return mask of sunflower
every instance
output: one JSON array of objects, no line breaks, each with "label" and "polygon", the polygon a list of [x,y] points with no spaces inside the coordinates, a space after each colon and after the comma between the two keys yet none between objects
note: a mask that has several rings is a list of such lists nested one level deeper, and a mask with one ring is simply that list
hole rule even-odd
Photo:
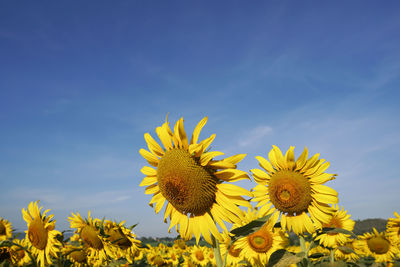
[{"label": "sunflower", "polygon": [[394,214],[395,218],[389,218],[387,224],[386,228],[387,236],[392,240],[390,241],[394,244],[397,244],[400,249],[400,215],[396,212],[394,212]]},{"label": "sunflower", "polygon": [[51,257],[57,257],[57,254],[60,250],[61,244],[57,237],[62,235],[59,231],[55,230],[55,220],[51,220],[53,217],[53,215],[45,216],[50,210],[46,210],[41,214],[42,207],[39,208],[38,201],[32,202],[28,205],[28,210],[22,209],[23,219],[27,222],[28,230],[25,231],[28,244],[32,246],[31,249],[32,254],[37,257],[37,263],[41,266],[52,263]]},{"label": "sunflower", "polygon": [[399,252],[398,248],[393,244],[391,243],[389,238],[385,232],[380,233],[373,227],[373,233],[365,233],[360,239],[365,255],[374,257],[376,262],[390,262]]},{"label": "sunflower", "polygon": [[12,230],[11,223],[7,220],[0,217],[0,241],[10,239],[12,236]]},{"label": "sunflower", "polygon": [[[359,240],[349,238],[345,243],[338,247],[335,251],[335,259],[354,262],[358,260],[360,256],[358,255],[363,253],[362,252],[362,245],[361,245]],[[346,249],[349,248],[350,250]]]},{"label": "sunflower", "polygon": [[67,244],[63,249],[63,254],[67,256],[67,257],[74,265],[75,266],[79,267],[86,266],[88,262],[87,255],[87,250],[86,248],[82,246],[76,246]]},{"label": "sunflower", "polygon": [[[351,231],[353,230],[355,223],[356,222],[349,218],[352,216],[346,213],[348,212],[344,210],[342,206],[341,211],[338,206],[334,205],[335,212],[328,223],[321,225],[318,224],[318,228],[339,228]],[[348,239],[350,235],[342,233],[324,233],[317,236],[315,240],[319,240],[320,244],[326,247],[333,248],[343,245]]]},{"label": "sunflower", "polygon": [[311,233],[316,232],[312,221],[322,224],[328,224],[334,211],[334,209],[328,205],[338,203],[338,193],[333,189],[322,184],[335,178],[334,174],[323,173],[331,165],[319,157],[319,153],[308,159],[308,151],[306,147],[296,162],[294,154],[294,148],[292,145],[284,156],[278,147],[274,146],[269,153],[269,161],[260,156],[256,157],[260,165],[265,170],[257,169],[251,169],[255,181],[259,184],[253,189],[254,197],[252,201],[258,201],[257,207],[261,207],[259,212],[266,213],[272,207],[271,212],[278,211],[281,215],[281,224],[283,229],[292,230],[298,235],[306,232]]},{"label": "sunflower", "polygon": [[111,244],[106,240],[105,235],[102,235],[101,232],[103,226],[100,220],[96,218],[94,219],[91,218],[91,212],[89,211],[87,219],[83,219],[79,213],[76,214],[72,213],[72,217],[68,217],[70,224],[70,228],[78,228],[75,232],[79,234],[84,243],[87,247],[87,255],[89,263],[95,265],[101,265],[110,258],[114,256],[114,252]]},{"label": "sunflower", "polygon": [[[242,253],[241,254],[242,249],[238,249],[233,243],[230,247],[229,247],[231,242],[231,238],[228,232],[224,232],[222,233],[223,239],[224,240],[220,245],[220,247],[222,258],[226,258],[226,266],[238,266],[240,262],[244,260]],[[228,246],[229,248],[229,250],[228,251]]]},{"label": "sunflower", "polygon": [[[275,213],[259,230],[247,236],[240,238],[233,243],[235,251],[241,253],[239,256],[241,255],[250,262],[252,266],[262,266],[267,265],[270,255],[278,249],[282,249],[288,245],[288,239],[284,232],[279,228],[273,228],[278,219],[279,214]],[[234,229],[245,225],[256,219],[263,217],[264,215],[253,209],[249,209],[245,214],[245,218],[241,223],[233,225],[232,229]]]},{"label": "sunflower", "polygon": [[116,249],[116,253],[119,257],[123,257],[130,263],[132,263],[136,253],[136,250],[138,250],[141,242],[137,240],[135,234],[133,234],[131,230],[124,226],[125,221],[118,223],[107,220],[104,223],[104,227],[105,233],[108,237],[107,238],[114,246]]},{"label": "sunflower", "polygon": [[167,201],[163,220],[167,223],[167,217],[171,218],[169,230],[175,226],[182,238],[189,240],[195,235],[197,244],[201,234],[207,242],[212,243],[211,235],[219,240],[223,240],[217,228],[216,223],[227,231],[224,221],[231,223],[239,223],[244,215],[238,206],[251,207],[250,203],[240,195],[252,196],[251,192],[236,185],[223,183],[225,181],[231,182],[249,178],[246,172],[236,169],[236,164],[244,158],[244,153],[220,160],[213,160],[213,158],[224,153],[216,151],[206,151],[216,136],[214,135],[198,143],[200,131],[207,122],[207,116],[195,126],[190,144],[183,125],[183,117],[176,122],[173,133],[167,120],[162,126],[156,128],[156,132],[165,148],[164,150],[147,132],[144,137],[150,150],[140,149],[140,154],[156,169],[146,166],[140,169],[146,176],[139,186],[147,186],[144,194],[154,194],[149,204],[153,206],[155,202],[155,212],[158,213]]},{"label": "sunflower", "polygon": [[193,262],[199,266],[205,266],[208,264],[209,260],[207,256],[208,254],[207,248],[205,247],[197,246],[193,246],[191,249],[190,255]]},{"label": "sunflower", "polygon": [[24,249],[29,249],[29,245],[27,240],[25,239],[15,239],[11,242],[18,245],[12,245],[10,249],[11,262],[15,265],[18,266],[22,266],[27,264],[31,262],[31,259],[29,255]]}]

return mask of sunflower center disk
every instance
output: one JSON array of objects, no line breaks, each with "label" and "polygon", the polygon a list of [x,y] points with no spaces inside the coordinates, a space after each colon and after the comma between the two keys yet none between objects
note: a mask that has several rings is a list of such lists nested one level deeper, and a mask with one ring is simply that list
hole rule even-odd
[{"label": "sunflower center disk", "polygon": [[87,225],[82,228],[80,235],[84,242],[88,244],[91,247],[95,249],[99,250],[103,249],[103,244],[99,237],[97,236],[97,232],[94,230],[92,226]]},{"label": "sunflower center disk", "polygon": [[200,165],[186,150],[178,149],[174,149],[166,152],[164,156],[160,160],[157,171],[158,175],[158,185],[163,196],[179,211],[185,214],[190,213],[196,215],[201,215],[208,211],[215,201],[216,187],[216,182],[217,180],[208,169]]},{"label": "sunflower center disk", "polygon": [[242,249],[238,248],[234,248],[236,247],[232,245],[229,250],[228,252],[231,256],[236,257],[238,257]]},{"label": "sunflower center disk", "polygon": [[272,247],[273,239],[270,232],[267,231],[262,228],[249,236],[248,237],[249,244],[251,248],[255,251],[259,253],[264,253],[266,252]]},{"label": "sunflower center disk", "polygon": [[6,235],[6,229],[2,222],[0,222],[0,235]]},{"label": "sunflower center disk", "polygon": [[269,187],[269,193],[270,199],[273,205],[280,211],[284,213],[291,215],[297,214],[298,215],[307,210],[310,204],[311,200],[311,187],[308,179],[301,174],[297,172],[291,171],[280,171],[271,176],[271,181]]},{"label": "sunflower center disk", "polygon": [[378,254],[384,254],[388,252],[390,247],[390,243],[386,240],[384,238],[378,237],[371,237],[367,242],[367,244],[370,250],[375,253]]},{"label": "sunflower center disk", "polygon": [[48,233],[46,229],[44,227],[42,220],[38,217],[33,220],[30,224],[28,230],[28,237],[33,246],[40,250],[46,249],[45,248],[47,244],[48,234]]},{"label": "sunflower center disk", "polygon": [[197,250],[195,253],[195,256],[198,261],[203,261],[205,259],[204,255],[202,251]]}]

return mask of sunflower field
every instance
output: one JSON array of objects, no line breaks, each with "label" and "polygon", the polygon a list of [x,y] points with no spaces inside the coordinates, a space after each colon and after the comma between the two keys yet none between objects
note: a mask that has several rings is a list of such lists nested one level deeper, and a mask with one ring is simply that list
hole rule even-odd
[{"label": "sunflower field", "polygon": [[[373,230],[360,236],[353,233],[355,222],[344,208],[337,205],[339,201],[337,191],[324,184],[335,179],[336,174],[326,173],[330,163],[320,158],[320,154],[310,155],[306,147],[296,160],[293,145],[284,154],[277,146],[273,146],[268,155],[255,157],[259,167],[248,172],[238,169],[237,165],[246,155],[240,154],[220,159],[215,158],[224,155],[219,151],[211,151],[210,146],[215,138],[214,134],[200,142],[199,135],[208,120],[206,116],[196,125],[190,140],[185,131],[182,118],[171,128],[167,119],[161,126],[155,129],[159,142],[148,133],[143,134],[148,148],[138,150],[148,164],[141,169],[144,177],[139,186],[145,187],[144,193],[152,196],[149,204],[158,214],[164,207],[164,222],[169,224],[169,231],[174,227],[179,236],[171,243],[148,244],[139,240],[133,232],[135,225],[129,226],[123,221],[114,221],[92,217],[90,211],[85,217],[77,212],[68,216],[72,235],[56,230],[56,222],[50,212],[41,207],[38,201],[29,203],[26,209],[22,209],[22,215],[27,224],[25,235],[22,239],[15,236],[11,222],[0,216],[0,266],[241,266],[400,266],[400,216],[396,211],[393,218],[389,218],[384,232]],[[254,185],[250,191],[233,183],[239,180],[252,180]]]}]

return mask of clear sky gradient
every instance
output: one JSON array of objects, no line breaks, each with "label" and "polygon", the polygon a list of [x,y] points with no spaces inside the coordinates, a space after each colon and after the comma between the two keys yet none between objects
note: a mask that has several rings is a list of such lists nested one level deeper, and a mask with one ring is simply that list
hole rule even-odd
[{"label": "clear sky gradient", "polygon": [[[147,164],[137,151],[147,146],[142,134],[148,132],[155,136],[155,127],[161,126],[167,113],[172,124],[183,115],[189,136],[198,121],[207,115],[209,119],[200,138],[216,133],[212,149],[224,152],[228,156],[239,153],[249,154],[238,167],[247,171],[258,166],[255,156],[266,156],[273,144],[285,151],[293,144],[298,157],[306,145],[312,154],[317,153],[332,164],[327,171],[338,174],[337,179],[326,184],[339,191],[339,203],[356,219],[392,217],[394,211],[400,212],[399,176],[400,124],[400,21],[398,1],[192,1],[126,1],[1,1],[0,6],[0,217],[6,218],[20,231],[27,230],[20,211],[36,200],[55,215],[57,229],[62,230],[69,228],[67,218],[71,212],[79,212],[85,217],[90,209],[94,216],[126,221],[130,225],[137,223],[136,233],[140,236],[167,236],[168,225],[163,223],[163,211],[156,215],[148,203],[151,198],[139,184],[143,177],[139,169]],[[241,182],[240,185],[249,189],[255,186],[255,182]]]}]

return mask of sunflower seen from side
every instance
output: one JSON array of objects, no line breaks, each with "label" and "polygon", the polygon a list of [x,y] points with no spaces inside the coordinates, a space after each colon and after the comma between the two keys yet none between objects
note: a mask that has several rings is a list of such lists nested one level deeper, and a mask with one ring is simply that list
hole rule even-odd
[{"label": "sunflower seen from side", "polygon": [[29,203],[27,211],[23,207],[22,212],[23,218],[27,224],[28,230],[25,231],[26,235],[26,239],[31,247],[31,252],[36,258],[37,262],[40,266],[44,266],[48,264],[52,264],[52,257],[58,258],[57,254],[60,250],[61,244],[57,237],[62,235],[59,231],[55,230],[55,220],[52,221],[53,215],[45,215],[51,210],[47,209],[42,213],[41,211],[43,207],[39,207],[38,201]]},{"label": "sunflower seen from side", "polygon": [[200,132],[207,121],[206,116],[196,126],[189,142],[183,124],[183,118],[177,121],[172,132],[167,119],[162,126],[156,128],[156,132],[163,146],[164,150],[147,132],[144,137],[150,150],[140,149],[140,153],[154,168],[146,166],[141,169],[142,173],[146,176],[139,186],[147,186],[144,193],[153,195],[149,205],[154,206],[157,214],[166,203],[164,218],[165,223],[170,217],[170,225],[168,232],[174,226],[182,238],[188,240],[195,236],[197,244],[201,234],[208,243],[212,243],[212,236],[219,240],[223,240],[215,223],[219,224],[222,229],[227,231],[224,221],[231,223],[239,223],[244,215],[238,206],[252,207],[249,202],[241,196],[252,196],[251,192],[238,186],[226,182],[232,182],[244,179],[250,179],[246,172],[236,169],[236,164],[244,158],[244,153],[220,160],[214,160],[214,157],[224,154],[220,152],[207,150],[214,139],[215,134],[204,140],[198,142]]},{"label": "sunflower seen from side", "polygon": [[[279,249],[282,249],[288,245],[289,241],[285,233],[279,228],[274,227],[280,214],[276,213],[271,216],[271,217],[259,230],[247,236],[239,238],[238,240],[233,243],[235,252],[242,256],[253,266],[265,266],[268,262],[269,258],[273,252]],[[232,230],[245,225],[264,216],[256,210],[249,208],[245,214],[245,218],[241,223],[233,225]]]},{"label": "sunflower seen from side", "polygon": [[226,266],[238,266],[240,262],[244,261],[244,259],[241,253],[242,249],[239,249],[233,244],[229,246],[231,242],[231,237],[228,232],[222,232],[223,240],[224,240],[220,245],[221,254],[222,258],[226,258]]},{"label": "sunflower seen from side", "polygon": [[265,214],[268,212],[279,212],[281,215],[281,222],[282,228],[297,234],[310,233],[315,233],[315,228],[313,222],[321,224],[328,224],[335,210],[328,205],[338,203],[338,193],[333,189],[322,184],[335,178],[335,174],[324,173],[330,164],[323,159],[319,159],[319,153],[308,159],[308,151],[306,147],[297,160],[295,160],[294,151],[294,146],[290,147],[284,156],[278,147],[274,146],[268,155],[270,161],[258,155],[256,158],[263,169],[251,169],[253,176],[258,185],[253,190],[254,198],[251,200],[258,202],[256,207],[260,207],[260,212]]},{"label": "sunflower seen from side", "polygon": [[339,260],[343,260],[349,262],[355,262],[359,259],[363,252],[362,251],[362,245],[359,240],[355,239],[351,239],[349,238],[345,243],[338,247],[335,251],[335,259]]},{"label": "sunflower seen from side", "polygon": [[12,228],[11,223],[7,220],[0,217],[0,241],[5,240],[7,240],[11,238],[12,236]]},{"label": "sunflower seen from side", "polygon": [[117,258],[121,257],[126,259],[129,263],[133,263],[136,252],[139,248],[141,241],[137,240],[135,234],[133,234],[131,230],[124,225],[125,221],[118,223],[108,220],[104,221],[104,227],[105,233],[108,237],[107,238],[108,241],[113,244]]},{"label": "sunflower seen from side", "polygon": [[389,218],[387,223],[386,230],[387,235],[393,244],[397,245],[400,250],[400,215],[396,212],[394,212],[394,214],[395,218]]},{"label": "sunflower seen from side", "polygon": [[18,245],[12,245],[10,249],[11,262],[16,266],[21,266],[26,265],[31,262],[31,259],[29,255],[26,250],[30,251],[29,250],[29,246],[28,242],[25,238],[23,239],[14,239],[12,242]]},{"label": "sunflower seen from side", "polygon": [[73,212],[71,217],[67,217],[70,223],[70,228],[76,228],[75,233],[79,234],[80,238],[83,240],[84,244],[87,248],[87,259],[88,263],[96,266],[100,266],[107,262],[110,258],[114,256],[114,251],[111,243],[106,240],[105,234],[100,233],[103,227],[102,223],[99,219],[95,218],[91,218],[91,213],[89,210],[87,219],[83,219],[77,211],[76,216]]},{"label": "sunflower seen from side", "polygon": [[376,262],[390,262],[400,253],[396,245],[392,244],[391,241],[385,232],[378,232],[374,227],[372,233],[366,233],[360,237],[360,244],[362,245],[362,249],[365,255],[374,257]]},{"label": "sunflower seen from side", "polygon": [[[335,211],[329,222],[322,225],[318,224],[318,228],[337,228],[344,229],[351,232],[354,229],[355,221],[349,218],[352,216],[346,213],[348,212],[341,207],[341,209],[336,205],[332,206],[335,210]],[[339,233],[324,233],[317,236],[314,240],[319,240],[320,244],[326,247],[335,248],[342,245],[347,242],[350,236],[349,234]]]}]

